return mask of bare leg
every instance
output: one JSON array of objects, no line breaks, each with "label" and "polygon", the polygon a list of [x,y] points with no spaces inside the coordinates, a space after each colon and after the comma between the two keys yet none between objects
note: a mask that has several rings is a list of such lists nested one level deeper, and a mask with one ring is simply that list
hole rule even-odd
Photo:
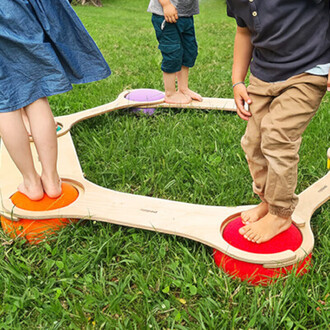
[{"label": "bare leg", "polygon": [[[23,107],[21,110],[21,111],[24,124],[27,131],[29,135],[30,137],[31,135],[31,130],[29,121],[28,117],[26,113],[26,111]],[[58,126],[56,122],[54,120],[54,123],[57,130],[57,126]]]},{"label": "bare leg", "polygon": [[272,214],[268,212],[265,216],[258,221],[247,225],[239,229],[239,233],[244,236],[248,240],[257,243],[262,243],[268,241],[277,235],[286,230],[290,227],[292,222],[291,218],[285,218]]},{"label": "bare leg", "polygon": [[202,97],[198,94],[189,89],[188,85],[189,73],[189,68],[185,66],[182,66],[181,71],[177,72],[178,84],[178,88],[179,92],[181,92],[185,95],[191,97],[193,100],[202,101]]},{"label": "bare leg", "polygon": [[21,111],[23,122],[27,131],[30,137],[31,133],[31,132],[29,120],[27,116],[26,112],[24,108],[22,108]]},{"label": "bare leg", "polygon": [[44,194],[40,177],[36,171],[34,165],[27,131],[24,125],[21,110],[9,112],[0,114],[0,133],[4,143],[10,155],[23,177],[23,183],[19,185],[18,190],[32,200],[38,200],[42,198]]},{"label": "bare leg", "polygon": [[54,118],[49,105],[47,98],[42,98],[25,107],[25,108],[30,124],[31,132],[38,154],[42,167],[42,171],[41,178],[44,191],[49,197],[54,198],[58,197],[61,193],[61,182],[57,170],[57,142],[56,129],[54,123]]},{"label": "bare leg", "polygon": [[166,103],[179,104],[186,104],[191,102],[191,98],[192,97],[184,95],[181,91],[176,91],[176,73],[169,73],[163,72],[164,85],[165,91],[165,101]]},{"label": "bare leg", "polygon": [[242,222],[245,224],[248,224],[257,221],[263,217],[268,213],[268,205],[266,202],[262,201],[260,204],[253,208],[249,210],[245,211],[241,213]]}]

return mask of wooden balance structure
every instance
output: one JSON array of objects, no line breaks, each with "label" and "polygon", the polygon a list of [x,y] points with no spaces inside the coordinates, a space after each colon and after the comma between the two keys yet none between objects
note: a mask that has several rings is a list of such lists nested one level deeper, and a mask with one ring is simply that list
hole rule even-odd
[{"label": "wooden balance structure", "polygon": [[[229,207],[218,206],[198,205],[130,194],[111,190],[99,186],[85,179],[75,149],[69,129],[75,124],[83,120],[108,112],[125,108],[142,107],[169,107],[237,111],[233,99],[206,98],[201,102],[194,101],[186,105],[168,105],[161,99],[154,101],[132,101],[127,98],[134,91],[127,91],[120,94],[116,100],[108,104],[73,114],[57,117],[56,120],[61,128],[58,133],[58,170],[62,180],[74,186],[79,193],[78,197],[72,204],[58,209],[46,211],[28,211],[14,205],[10,198],[17,190],[17,186],[21,181],[21,176],[2,143],[0,148],[1,215],[16,222],[20,219],[39,219],[68,218],[94,220],[180,236],[200,242],[222,252],[235,259],[256,264],[260,264],[267,268],[283,267],[295,264],[302,260],[311,253],[314,245],[314,238],[310,226],[310,222],[313,212],[330,198],[330,172],[299,195],[299,202],[293,215],[293,221],[300,231],[303,239],[300,248],[295,251],[287,250],[282,252],[266,254],[246,252],[227,243],[222,237],[222,233],[226,225],[232,220],[237,218],[241,212],[256,205]],[[31,147],[36,167],[39,172],[40,168],[34,144],[31,140]]]}]

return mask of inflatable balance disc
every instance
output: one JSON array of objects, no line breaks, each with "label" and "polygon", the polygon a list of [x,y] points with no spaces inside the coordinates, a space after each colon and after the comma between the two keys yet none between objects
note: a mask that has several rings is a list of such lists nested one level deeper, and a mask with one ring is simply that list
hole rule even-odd
[{"label": "inflatable balance disc", "polygon": [[[293,272],[297,275],[301,275],[308,272],[311,261],[311,255],[306,256],[306,258],[297,264],[278,268],[264,268],[262,264],[257,264],[241,261],[228,256],[218,250],[214,250],[214,258],[217,266],[223,269],[228,274],[254,285],[267,285],[273,282],[277,279],[286,275],[291,272]],[[228,223],[228,224],[223,231],[223,238],[231,245],[241,250],[249,252],[266,254],[269,253],[276,253],[288,250],[296,251],[302,245],[302,236],[298,228],[293,223],[289,229],[270,240],[270,241],[258,244],[247,240],[239,233],[238,229],[244,226],[241,217],[239,217]]]},{"label": "inflatable balance disc", "polygon": [[[11,238],[24,237],[30,244],[36,244],[50,235],[55,234],[58,230],[72,222],[73,221],[78,221],[64,218],[46,219],[39,220],[27,219],[21,219],[18,221],[13,221],[2,216],[1,217],[1,224],[3,229]],[[37,211],[44,211],[58,209],[69,205],[76,200],[79,194],[76,188],[67,183],[62,183],[62,194],[57,198],[50,198],[45,194],[41,200],[33,201],[19,191],[12,195],[11,199],[14,205],[24,210]]]},{"label": "inflatable balance disc", "polygon": [[[126,96],[127,99],[133,101],[140,102],[151,101],[149,102],[161,100],[165,97],[164,93],[157,90],[151,89],[138,89],[134,90],[128,94]],[[134,107],[133,112],[142,111],[147,114],[151,115],[155,112],[155,108],[145,108],[141,107],[143,108],[135,108]]]}]

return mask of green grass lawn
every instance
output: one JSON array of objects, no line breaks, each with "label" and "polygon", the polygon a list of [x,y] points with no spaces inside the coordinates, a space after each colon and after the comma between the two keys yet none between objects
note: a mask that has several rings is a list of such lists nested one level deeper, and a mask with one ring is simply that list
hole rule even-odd
[{"label": "green grass lawn", "polygon": [[[253,287],[231,278],[215,266],[210,247],[183,238],[92,221],[70,226],[61,231],[56,239],[34,246],[11,240],[1,232],[0,289],[0,329],[259,329],[329,329],[329,266],[330,252],[329,227],[330,207],[328,202],[316,212],[312,219],[312,227],[315,237],[312,270],[301,278],[289,276],[268,287]],[[81,122],[71,130],[82,167],[87,179],[101,186],[119,191],[199,204],[231,206],[259,203],[251,189],[251,181],[240,142],[246,123],[235,114],[216,111],[179,110],[158,110],[154,116],[138,115],[126,110],[110,113]],[[77,13],[100,48],[112,70],[112,76],[99,82],[74,87],[71,92],[49,98],[55,116],[72,113],[113,101],[124,89],[145,88],[163,89],[160,67],[161,56],[158,50],[150,15],[146,10],[149,0],[107,0],[103,8],[75,7]],[[203,0],[200,4],[201,13],[195,19],[199,50],[197,62],[190,75],[190,87],[204,96],[232,98],[231,71],[235,21],[226,16],[225,1]],[[318,112],[304,134],[300,155],[298,193],[326,174],[326,152],[330,144],[330,93],[324,99]]]}]

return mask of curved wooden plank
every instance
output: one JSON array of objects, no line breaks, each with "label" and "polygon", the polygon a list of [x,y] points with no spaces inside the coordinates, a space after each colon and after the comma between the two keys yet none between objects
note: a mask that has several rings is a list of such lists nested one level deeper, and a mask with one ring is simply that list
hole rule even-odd
[{"label": "curved wooden plank", "polygon": [[[300,201],[293,216],[300,229],[303,236],[303,243],[297,252],[288,251],[272,254],[255,254],[239,250],[225,242],[221,234],[222,225],[235,214],[254,206],[244,206],[230,207],[198,205],[123,193],[100,187],[84,179],[83,175],[69,130],[77,122],[106,112],[123,108],[146,105],[146,103],[129,101],[125,97],[129,91],[121,94],[114,102],[98,107],[67,116],[57,117],[58,122],[63,126],[58,138],[59,152],[59,172],[61,177],[65,177],[76,186],[79,192],[79,197],[73,204],[57,210],[38,212],[27,211],[15,207],[9,198],[15,191],[21,179],[19,173],[5,148],[1,144],[0,171],[2,205],[0,209],[0,213],[14,220],[19,218],[36,219],[45,219],[62,217],[95,220],[182,236],[191,239],[195,240],[219,250],[228,255],[239,260],[262,264],[266,267],[275,267],[293,264],[303,259],[312,250],[314,243],[313,234],[310,228],[310,219],[314,210],[330,198],[329,185],[329,173],[313,185],[300,194]],[[205,99],[202,103],[195,101],[194,107],[200,109],[213,106],[213,109],[222,109],[227,106],[218,99]],[[34,160],[39,170],[37,153],[31,141]],[[156,100],[153,105],[159,102],[159,106],[169,107],[169,105]],[[174,106],[191,108],[192,104]]]},{"label": "curved wooden plank", "polygon": [[242,251],[229,245],[222,237],[220,229],[222,222],[231,215],[247,209],[252,206],[227,207],[198,205],[118,192],[100,187],[88,181],[78,182],[81,187],[78,199],[71,205],[60,209],[41,212],[28,211],[16,208],[8,199],[4,202],[7,210],[11,208],[13,214],[22,218],[41,218],[45,219],[57,217],[62,218],[75,218],[100,221],[120,225],[180,236],[197,241],[217,249],[231,256],[240,260],[257,263],[281,263],[295,259],[295,255],[291,250],[275,254],[256,254]]},{"label": "curved wooden plank", "polygon": [[61,128],[58,132],[58,136],[63,135],[69,131],[73,125],[77,123],[86,119],[90,118],[109,112],[121,109],[136,107],[147,105],[154,105],[158,103],[162,103],[163,99],[155,101],[151,101],[139,102],[130,100],[125,97],[132,91],[123,91],[118,97],[115,101],[97,107],[74,113],[68,115],[60,116],[56,117],[55,120]]},{"label": "curved wooden plank", "polygon": [[224,98],[210,98],[204,97],[202,102],[197,101],[193,100],[193,101],[187,104],[181,104],[161,103],[154,105],[148,105],[142,107],[146,108],[183,108],[194,109],[215,110],[232,111],[236,112],[237,108],[234,99]]},{"label": "curved wooden plank", "polygon": [[234,99],[218,98],[209,98],[205,97],[202,102],[194,101],[187,104],[175,104],[163,103],[164,99],[153,101],[133,101],[126,98],[126,96],[135,90],[129,90],[121,93],[115,101],[97,107],[71,114],[57,117],[55,119],[61,128],[57,135],[59,136],[63,135],[69,131],[73,125],[83,120],[112,111],[134,107],[155,108],[180,108],[203,109],[215,110],[236,111],[236,107]]}]

